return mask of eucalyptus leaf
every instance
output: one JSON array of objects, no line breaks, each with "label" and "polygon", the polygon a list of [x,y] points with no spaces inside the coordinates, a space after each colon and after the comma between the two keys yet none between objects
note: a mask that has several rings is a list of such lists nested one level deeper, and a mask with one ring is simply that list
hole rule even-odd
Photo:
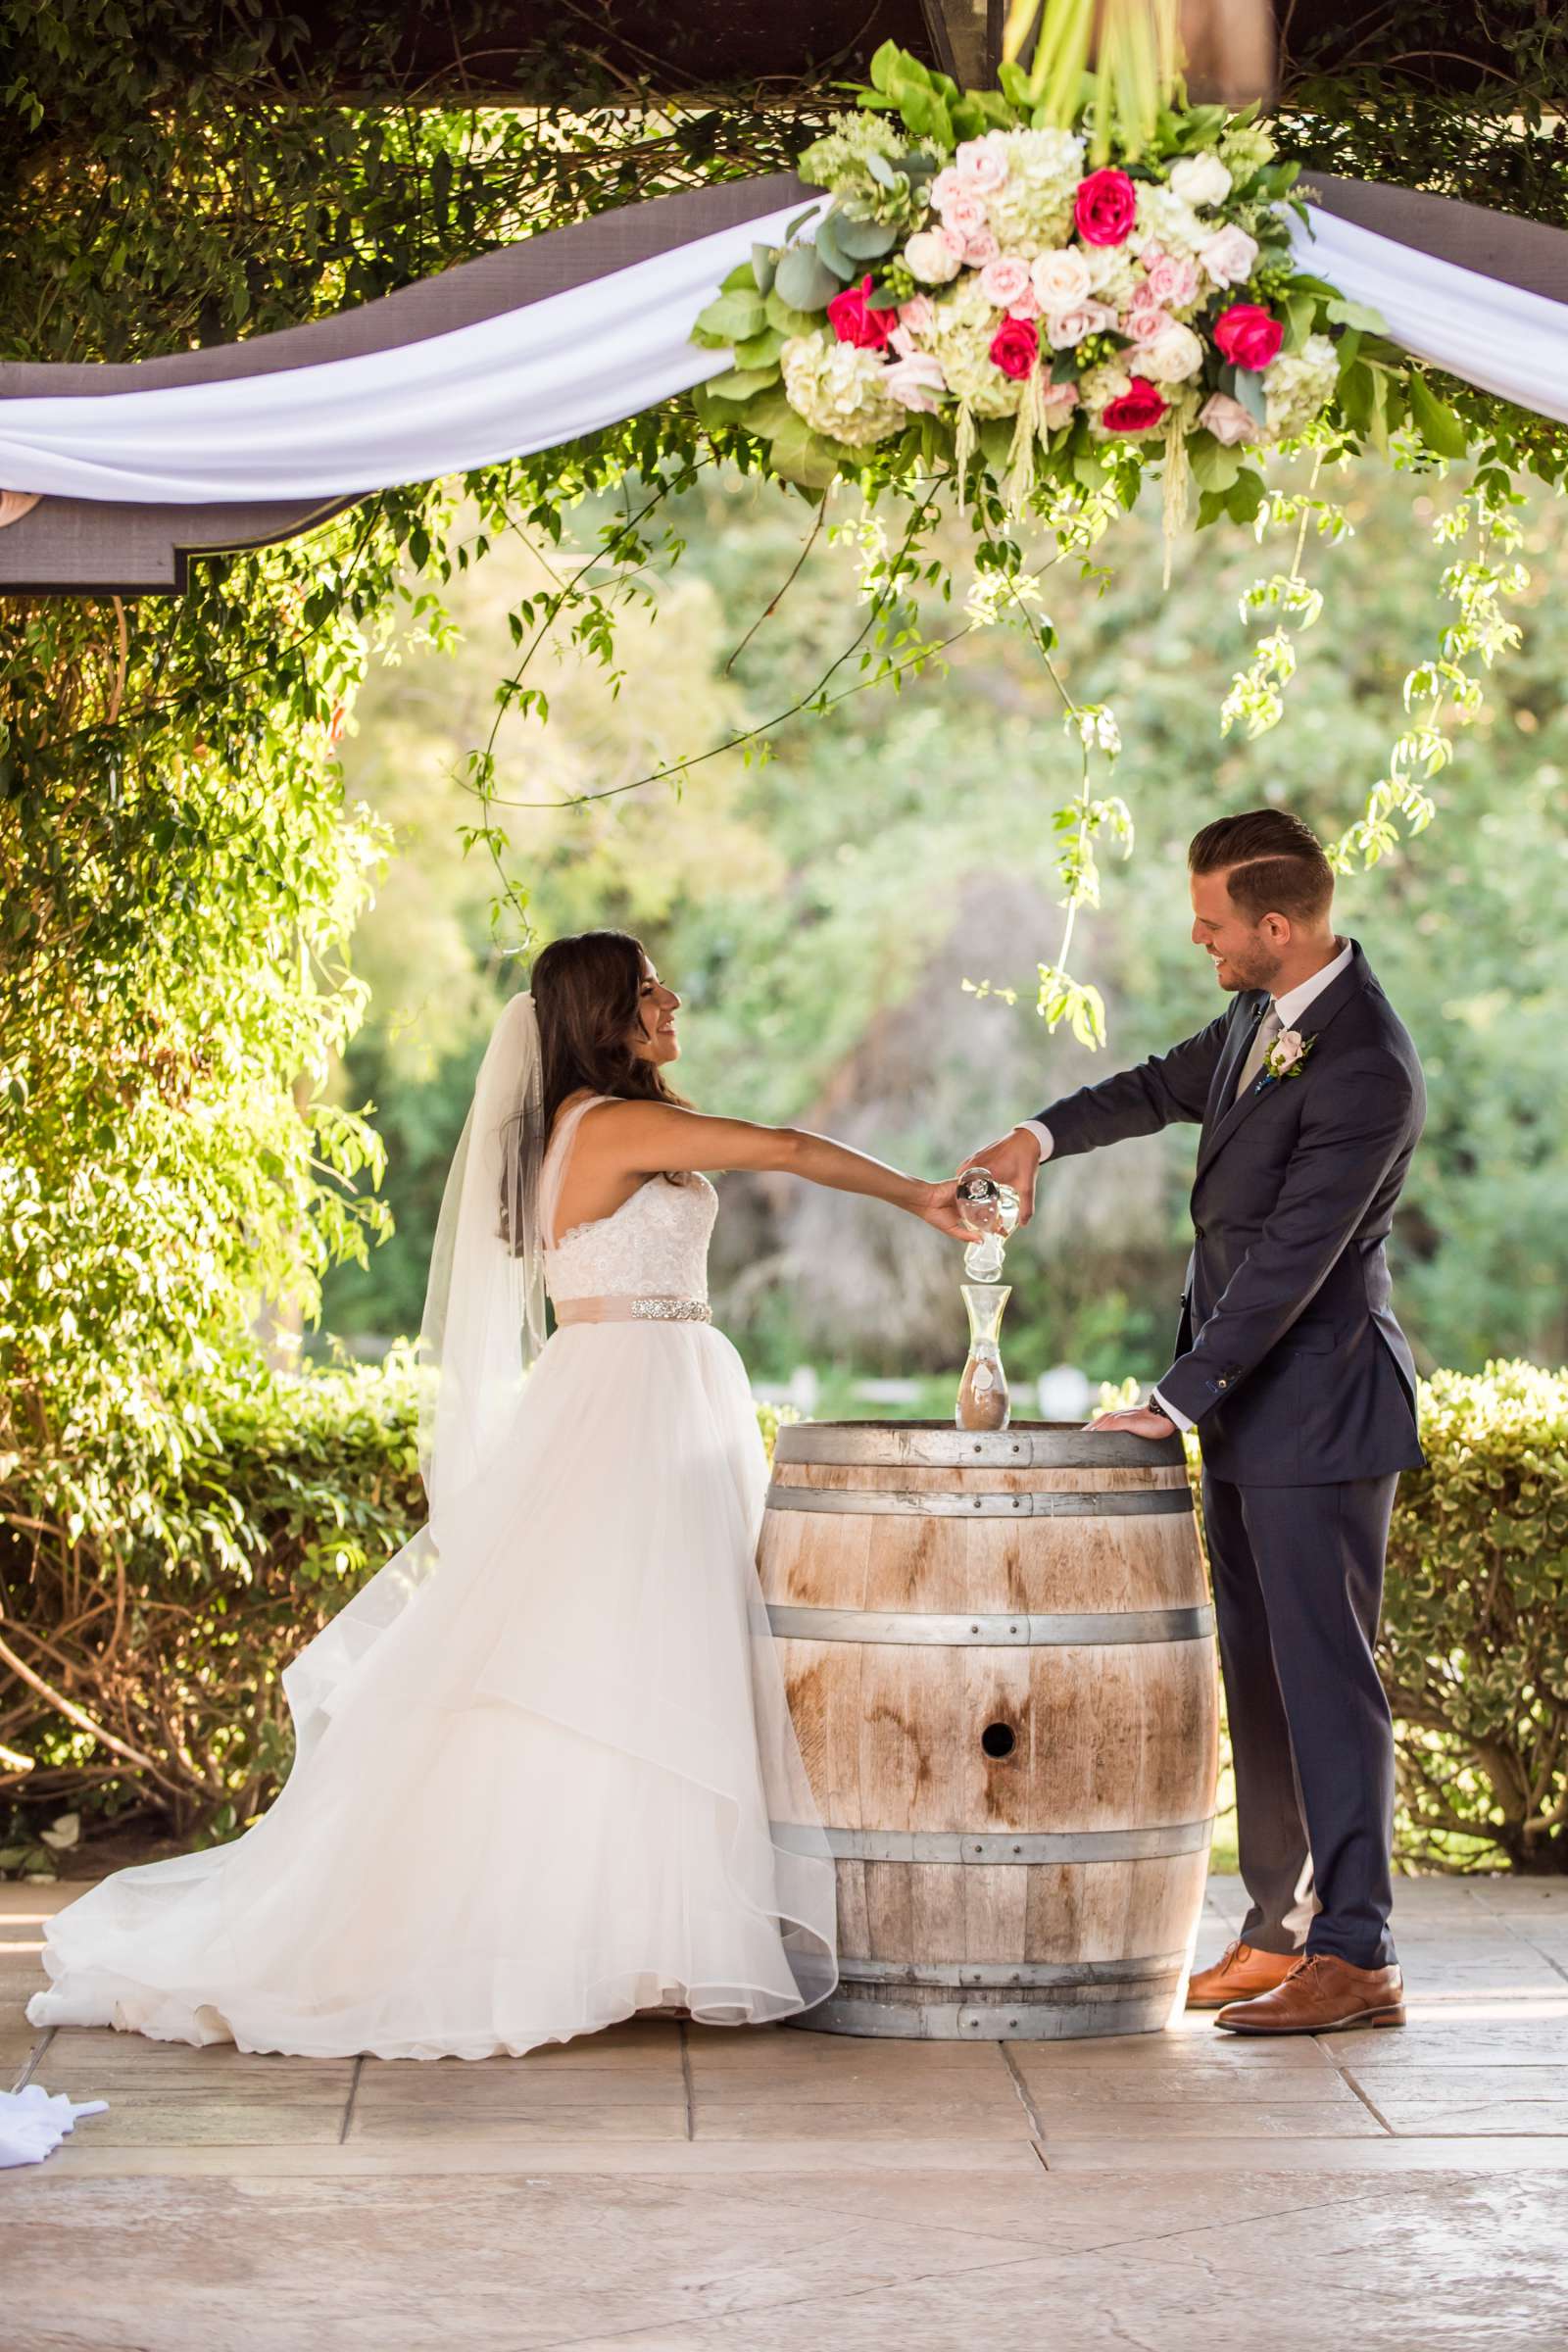
[{"label": "eucalyptus leaf", "polygon": [[1260,426],[1267,426],[1267,408],[1266,393],[1261,372],[1248,368],[1237,368],[1235,376],[1235,397]]},{"label": "eucalyptus leaf", "polygon": [[[777,299],[799,312],[820,313],[841,288],[841,277],[828,269],[812,245],[793,246],[782,254],[776,266],[773,290],[768,301]],[[748,328],[746,332],[756,332],[761,323],[760,319],[757,327]]]},{"label": "eucalyptus leaf", "polygon": [[852,260],[866,261],[878,259],[890,252],[900,241],[900,231],[896,226],[872,220],[858,220],[838,214],[833,220],[835,241],[839,250]]},{"label": "eucalyptus leaf", "polygon": [[829,215],[817,227],[814,244],[814,252],[818,263],[834,273],[839,284],[848,284],[861,275],[861,266],[842,242],[843,232],[847,224],[843,215],[835,213]]},{"label": "eucalyptus leaf", "polygon": [[776,250],[759,242],[753,244],[751,269],[757,290],[764,297],[771,291],[777,260]]}]

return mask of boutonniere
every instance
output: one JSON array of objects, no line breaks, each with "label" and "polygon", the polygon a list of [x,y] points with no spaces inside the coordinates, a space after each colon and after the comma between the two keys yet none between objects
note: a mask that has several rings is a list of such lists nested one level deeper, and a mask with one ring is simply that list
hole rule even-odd
[{"label": "boutonniere", "polygon": [[1273,1043],[1266,1054],[1258,1081],[1259,1087],[1298,1077],[1315,1042],[1315,1036],[1304,1037],[1296,1029],[1284,1030]]}]

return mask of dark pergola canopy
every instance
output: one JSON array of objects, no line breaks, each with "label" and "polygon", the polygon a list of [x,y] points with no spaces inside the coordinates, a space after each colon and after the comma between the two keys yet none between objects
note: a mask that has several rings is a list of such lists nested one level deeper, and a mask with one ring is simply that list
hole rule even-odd
[{"label": "dark pergola canopy", "polygon": [[[328,67],[348,98],[361,74],[379,74],[449,102],[456,94],[545,104],[571,103],[597,78],[639,104],[748,88],[782,99],[796,92],[823,93],[835,80],[864,80],[874,51],[889,39],[963,78],[985,78],[985,45],[998,50],[1006,0],[789,0],[788,7],[751,8],[725,0],[604,0],[563,7],[555,0],[480,0],[466,7],[413,0],[398,6],[366,5],[366,0],[304,0],[290,13],[302,28],[292,58],[279,64],[279,80]],[[1203,56],[1248,52],[1250,24],[1272,18],[1283,76],[1310,69],[1338,74],[1388,57],[1391,12],[1386,0],[1183,0],[1184,36],[1200,77]],[[1410,15],[1420,35],[1400,44],[1399,70],[1437,89],[1467,90],[1509,66],[1472,0],[1436,0]]]}]

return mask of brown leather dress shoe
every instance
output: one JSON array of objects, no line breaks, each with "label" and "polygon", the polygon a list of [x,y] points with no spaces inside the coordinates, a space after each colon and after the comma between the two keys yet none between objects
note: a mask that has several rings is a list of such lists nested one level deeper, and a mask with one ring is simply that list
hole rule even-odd
[{"label": "brown leather dress shoe", "polygon": [[1397,1966],[1363,1970],[1328,1953],[1302,1957],[1276,1988],[1223,2008],[1215,2021],[1220,2028],[1247,2034],[1311,2034],[1364,2027],[1393,2027],[1405,2025],[1402,1979]]},{"label": "brown leather dress shoe", "polygon": [[1185,2006],[1198,2010],[1220,2009],[1227,2004],[1243,2001],[1279,1986],[1297,1964],[1300,1954],[1268,1954],[1238,1939],[1232,1941],[1216,1964],[1191,1977]]}]

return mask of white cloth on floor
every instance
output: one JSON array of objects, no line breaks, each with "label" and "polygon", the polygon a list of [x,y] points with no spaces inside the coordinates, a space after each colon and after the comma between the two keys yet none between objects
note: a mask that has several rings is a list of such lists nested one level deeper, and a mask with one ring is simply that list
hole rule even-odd
[{"label": "white cloth on floor", "polygon": [[49,2094],[38,2083],[31,2083],[19,2092],[0,2092],[0,2170],[39,2162],[47,2158],[73,2130],[76,2120],[107,2111],[108,2102],[101,2100],[77,2103],[63,2093]]}]

